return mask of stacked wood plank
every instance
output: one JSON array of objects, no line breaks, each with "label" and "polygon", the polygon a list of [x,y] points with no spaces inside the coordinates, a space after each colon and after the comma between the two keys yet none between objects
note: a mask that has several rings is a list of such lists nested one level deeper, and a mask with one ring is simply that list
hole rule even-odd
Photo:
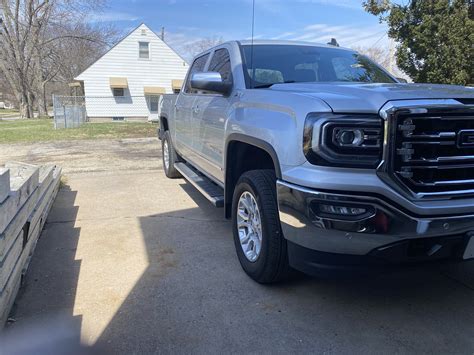
[{"label": "stacked wood plank", "polygon": [[0,329],[4,326],[21,284],[22,277],[25,273],[50,209],[59,189],[61,173],[61,168],[52,165],[38,166],[20,163],[7,163],[4,168],[0,168]]}]

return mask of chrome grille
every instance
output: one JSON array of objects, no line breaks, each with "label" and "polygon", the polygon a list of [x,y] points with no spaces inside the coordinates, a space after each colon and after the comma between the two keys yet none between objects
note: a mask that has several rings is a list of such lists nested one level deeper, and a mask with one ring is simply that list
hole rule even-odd
[{"label": "chrome grille", "polygon": [[467,111],[463,112],[457,111],[435,112],[427,110],[420,114],[402,110],[395,115],[396,130],[394,128],[395,142],[392,155],[393,163],[393,172],[397,178],[411,190],[416,193],[435,193],[467,191],[474,191],[474,113]]}]

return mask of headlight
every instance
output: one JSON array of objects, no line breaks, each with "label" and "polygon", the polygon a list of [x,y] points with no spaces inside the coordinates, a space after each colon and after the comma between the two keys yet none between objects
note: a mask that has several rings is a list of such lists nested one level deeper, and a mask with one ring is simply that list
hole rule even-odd
[{"label": "headlight", "polygon": [[360,114],[343,115],[327,114],[311,114],[306,118],[303,137],[303,148],[305,156],[309,162],[316,165],[348,167],[371,168],[376,167],[381,160],[383,139],[383,131],[382,120],[378,115]]}]

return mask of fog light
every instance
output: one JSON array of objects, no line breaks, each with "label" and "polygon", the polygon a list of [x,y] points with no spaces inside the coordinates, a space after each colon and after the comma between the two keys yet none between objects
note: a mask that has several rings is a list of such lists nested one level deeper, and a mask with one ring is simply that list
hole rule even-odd
[{"label": "fog light", "polygon": [[361,215],[367,212],[367,209],[360,207],[343,206],[335,205],[319,204],[319,208],[320,212],[328,214],[331,214],[345,216],[356,216]]}]

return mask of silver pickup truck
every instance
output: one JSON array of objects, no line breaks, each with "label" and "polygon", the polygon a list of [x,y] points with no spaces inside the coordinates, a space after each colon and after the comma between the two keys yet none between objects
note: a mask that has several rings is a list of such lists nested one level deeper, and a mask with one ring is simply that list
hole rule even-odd
[{"label": "silver pickup truck", "polygon": [[215,205],[224,209],[226,218],[231,218],[237,256],[245,272],[257,282],[268,283],[282,280],[292,268],[311,274],[327,272],[378,270],[405,264],[474,259],[474,89],[467,87],[402,83],[369,59],[351,50],[332,46],[293,42],[255,41],[232,41],[208,50],[194,59],[180,94],[165,96],[162,103],[159,136],[162,141],[164,171],[169,178],[185,177]]}]

